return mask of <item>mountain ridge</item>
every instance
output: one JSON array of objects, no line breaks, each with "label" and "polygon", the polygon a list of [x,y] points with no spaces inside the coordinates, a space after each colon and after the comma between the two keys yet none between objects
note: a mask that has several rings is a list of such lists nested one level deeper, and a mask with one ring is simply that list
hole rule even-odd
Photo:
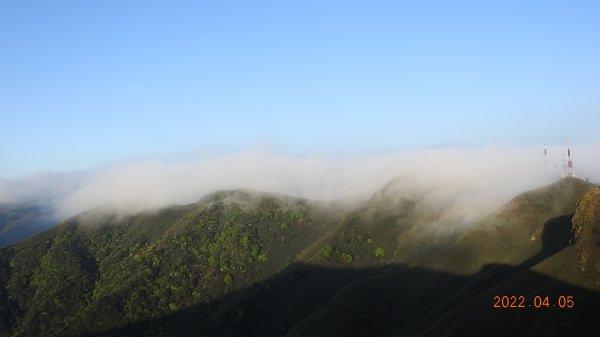
[{"label": "mountain ridge", "polygon": [[[571,279],[579,274],[557,271],[555,266],[575,256],[583,262],[580,246],[586,242],[587,263],[600,253],[595,249],[596,232],[581,227],[583,223],[595,223],[599,217],[596,188],[577,179],[565,179],[544,188],[521,194],[462,234],[450,233],[447,238],[414,234],[415,223],[422,227],[431,216],[421,217],[427,206],[405,196],[386,199],[384,194],[377,194],[360,208],[341,208],[337,204],[251,191],[219,191],[206,196],[196,203],[131,215],[111,214],[99,209],[80,214],[45,232],[0,250],[0,328],[13,336],[45,334],[49,336],[84,335],[151,335],[156,334],[187,335],[203,332],[207,335],[245,335],[302,336],[317,331],[331,335],[393,335],[439,334],[447,329],[446,320],[456,321],[452,313],[469,302],[488,310],[489,292],[521,284],[535,290],[534,278],[563,289],[572,287],[589,298],[595,298],[600,286]],[[471,312],[473,317],[488,317],[486,313]],[[386,324],[384,318],[403,322]],[[505,256],[506,247],[512,247],[513,252]],[[146,327],[135,322],[149,322]]]}]

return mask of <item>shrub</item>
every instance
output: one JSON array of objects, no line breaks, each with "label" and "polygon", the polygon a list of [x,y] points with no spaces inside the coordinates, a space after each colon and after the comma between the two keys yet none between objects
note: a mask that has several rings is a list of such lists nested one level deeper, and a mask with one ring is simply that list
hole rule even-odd
[{"label": "shrub", "polygon": [[264,253],[260,253],[257,258],[259,261],[263,262],[267,262],[268,258],[266,254]]},{"label": "shrub", "polygon": [[376,257],[383,257],[385,254],[385,249],[383,247],[380,246],[376,247],[376,248],[374,253]]},{"label": "shrub", "polygon": [[351,254],[343,253],[342,252],[341,257],[346,263],[351,263],[353,260],[353,256]]},{"label": "shrub", "polygon": [[223,280],[226,285],[231,286],[231,285],[233,282],[233,277],[229,274],[227,274],[225,275]]},{"label": "shrub", "polygon": [[250,254],[252,258],[257,259],[259,255],[259,251],[258,247],[254,246],[254,248],[253,246]]},{"label": "shrub", "polygon": [[323,252],[322,252],[324,257],[329,259],[331,256],[333,251],[333,247],[331,245],[327,245],[323,248]]}]

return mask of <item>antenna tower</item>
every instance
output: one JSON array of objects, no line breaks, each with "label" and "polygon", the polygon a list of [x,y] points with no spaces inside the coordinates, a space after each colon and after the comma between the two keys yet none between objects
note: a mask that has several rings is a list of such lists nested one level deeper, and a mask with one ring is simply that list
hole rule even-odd
[{"label": "antenna tower", "polygon": [[564,153],[563,156],[563,164],[564,172],[562,176],[563,177],[575,177],[574,171],[573,168],[573,162],[571,158],[571,154],[570,145],[569,141],[567,141],[567,161],[565,166],[564,159]]}]

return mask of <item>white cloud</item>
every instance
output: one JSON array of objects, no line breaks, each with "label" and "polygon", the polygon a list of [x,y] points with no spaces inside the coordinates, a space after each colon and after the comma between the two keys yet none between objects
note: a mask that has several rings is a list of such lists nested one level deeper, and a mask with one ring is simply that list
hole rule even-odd
[{"label": "white cloud", "polygon": [[[38,195],[51,199],[62,216],[69,216],[100,205],[111,205],[132,211],[172,204],[183,204],[195,202],[204,195],[216,190],[242,188],[281,193],[313,199],[333,199],[351,197],[367,198],[394,177],[401,176],[414,187],[427,186],[430,191],[426,198],[433,203],[463,210],[457,213],[466,221],[496,207],[519,193],[557,180],[561,172],[561,166],[553,166],[556,161],[560,164],[561,156],[551,155],[548,166],[544,164],[543,148],[482,147],[469,149],[452,148],[410,151],[374,155],[297,157],[261,150],[249,150],[238,153],[199,159],[190,159],[177,161],[145,160],[118,164],[85,173],[47,174],[17,181],[0,181],[0,202],[13,201]],[[585,144],[573,147],[577,174],[596,182],[600,181],[600,144]],[[408,182],[405,190],[411,191]]]}]

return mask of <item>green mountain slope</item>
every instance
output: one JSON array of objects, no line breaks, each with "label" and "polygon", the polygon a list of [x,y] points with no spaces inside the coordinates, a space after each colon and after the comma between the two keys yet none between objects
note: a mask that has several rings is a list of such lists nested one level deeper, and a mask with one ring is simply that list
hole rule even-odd
[{"label": "green mountain slope", "polygon": [[447,205],[432,204],[427,198],[434,188],[420,186],[404,179],[397,178],[391,181],[373,195],[371,199],[357,210],[348,213],[333,231],[301,253],[301,260],[306,263],[334,266],[366,267],[396,263],[412,263],[449,245],[458,237],[459,232],[454,230],[440,230],[438,222],[443,216]]},{"label": "green mountain slope", "polygon": [[[600,224],[600,214],[587,211],[598,207],[588,205],[600,202],[598,189],[577,179],[565,179],[548,187],[520,195],[447,247],[411,265],[399,265],[379,275],[357,280],[338,292],[328,304],[298,323],[288,336],[441,336],[490,335],[494,336],[517,335],[547,335],[547,331],[561,331],[562,335],[588,335],[598,327],[591,315],[600,311],[600,285],[596,274],[581,271],[598,266],[581,265],[600,258],[592,233],[600,229],[590,223]],[[548,296],[556,302],[559,296],[574,296],[577,307],[569,310],[554,308],[496,309],[492,307],[495,295],[524,296],[530,306],[535,296]],[[571,218],[576,209],[575,223],[573,232]],[[531,239],[533,233],[539,237],[535,240]]]},{"label": "green mountain slope", "polygon": [[[546,247],[543,247],[543,232],[546,227],[559,227],[566,221],[566,226],[570,227],[570,221],[575,211],[577,203],[584,194],[595,186],[582,180],[574,178],[565,178],[551,185],[521,194],[481,221],[464,234],[449,247],[418,262],[419,266],[465,274],[474,273],[487,264],[500,263],[514,265],[520,263],[545,250],[551,250],[556,249],[550,241],[546,240]],[[557,247],[564,248],[564,241],[562,247],[559,241]]]},{"label": "green mountain slope", "polygon": [[[600,328],[600,323],[597,319],[600,307],[600,188],[595,188],[582,197],[578,204],[572,224],[572,244],[536,264],[528,270],[516,274],[507,280],[459,305],[444,315],[434,324],[425,329],[421,336],[461,335],[476,333],[473,328],[476,319],[498,327],[493,335],[516,335],[520,334],[558,336],[593,336]],[[519,294],[531,299],[536,296],[549,297],[549,306],[538,309],[527,308],[519,310],[506,309],[481,311],[476,309],[483,307],[494,295]],[[572,296],[574,308],[561,309],[559,298]]]},{"label": "green mountain slope", "polygon": [[0,256],[2,289],[0,315],[3,319],[0,335],[61,335],[97,331],[149,318],[158,317],[199,303],[209,303],[234,290],[264,279],[280,271],[304,248],[318,237],[337,220],[338,215],[314,202],[286,197],[237,191],[215,193],[192,205],[175,207],[134,216],[118,216],[107,210],[96,210],[79,215],[52,229],[1,251]]},{"label": "green mountain slope", "polygon": [[[386,336],[499,335],[515,334],[546,335],[549,328],[576,335],[587,333],[595,326],[588,314],[599,309],[599,274],[600,192],[591,185],[577,179],[564,179],[552,185],[522,194],[465,231],[448,231],[443,234],[427,225],[439,222],[445,208],[427,202],[428,189],[403,188],[407,181],[395,180],[376,193],[370,201],[355,209],[346,209],[335,204],[246,191],[226,191],[214,193],[195,203],[126,217],[108,209],[85,212],[50,230],[0,250],[0,336],[319,336]],[[531,300],[534,295],[574,296],[576,309],[492,309],[495,295],[522,295]]]}]

